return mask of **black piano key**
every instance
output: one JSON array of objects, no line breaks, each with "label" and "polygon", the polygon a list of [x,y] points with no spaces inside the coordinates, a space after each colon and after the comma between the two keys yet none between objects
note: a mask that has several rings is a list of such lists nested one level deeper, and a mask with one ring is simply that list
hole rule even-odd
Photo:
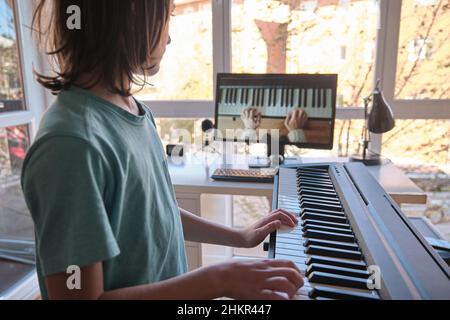
[{"label": "black piano key", "polygon": [[307,183],[312,183],[318,185],[325,185],[333,187],[334,186],[330,179],[321,179],[309,177],[299,177],[295,180],[300,183],[304,182]]},{"label": "black piano key", "polygon": [[336,198],[330,199],[324,199],[316,198],[308,196],[305,196],[301,198],[301,201],[305,202],[307,201],[316,203],[334,205],[341,206],[341,202],[337,199]]},{"label": "black piano key", "polygon": [[252,105],[253,107],[256,106],[256,93],[257,89],[253,89],[252,96]]},{"label": "black piano key", "polygon": [[331,215],[341,217],[346,217],[345,213],[344,213],[343,209],[331,209],[331,205],[328,206],[328,208],[324,208],[326,204],[319,202],[313,202],[318,205],[311,205],[312,202],[306,201],[305,201],[301,199],[298,204],[300,205],[301,209],[300,211],[302,212],[302,210],[308,211],[312,213],[323,214]]},{"label": "black piano key", "polygon": [[347,223],[347,218],[345,217],[338,216],[334,215],[322,214],[305,211],[300,216],[302,220],[307,220],[307,219],[324,221],[342,223],[344,224]]},{"label": "black piano key", "polygon": [[323,272],[336,274],[353,277],[359,278],[366,279],[370,276],[369,272],[362,270],[346,268],[321,264],[312,264],[308,266],[306,270],[305,275],[308,276],[313,272]]},{"label": "black piano key", "polygon": [[351,229],[338,228],[334,227],[320,225],[314,224],[305,224],[307,225],[303,226],[303,232],[305,232],[308,230],[317,230],[331,232],[346,234],[353,235],[353,233]]},{"label": "black piano key", "polygon": [[322,89],[319,89],[318,94],[318,107],[322,107]]},{"label": "black piano key", "polygon": [[300,224],[303,226],[308,225],[314,224],[332,227],[344,229],[351,229],[350,225],[347,223],[339,223],[326,221],[320,220],[304,219],[306,220],[301,220]]},{"label": "black piano key", "polygon": [[274,106],[275,108],[277,101],[276,96],[277,94],[277,90],[278,89],[274,88],[272,90],[272,106]]},{"label": "black piano key", "polygon": [[341,210],[340,211],[324,210],[313,208],[304,208],[300,210],[300,216],[305,212],[309,212],[315,214],[325,214],[339,217],[343,217],[346,218],[346,217],[345,213]]},{"label": "black piano key", "polygon": [[340,275],[322,272],[313,272],[307,277],[311,283],[320,283],[324,284],[335,285],[345,287],[364,289],[368,289],[367,283],[367,279],[363,279],[359,278]]},{"label": "black piano key", "polygon": [[340,203],[339,199],[335,196],[334,197],[328,196],[316,196],[304,195],[303,194],[302,199],[309,200],[314,200],[323,201],[331,203]]},{"label": "black piano key", "polygon": [[365,262],[361,260],[360,261],[329,257],[319,256],[310,256],[305,262],[308,266],[315,263],[318,264],[323,264],[342,267],[353,269],[363,270],[367,270],[367,266]]},{"label": "black piano key", "polygon": [[318,183],[302,181],[298,183],[299,187],[303,187],[311,189],[328,191],[335,191],[334,187],[332,185],[318,184]]},{"label": "black piano key", "polygon": [[315,286],[309,293],[309,297],[313,299],[322,298],[338,299],[357,300],[380,300],[379,296],[373,291],[367,291],[367,293],[359,291],[354,291],[346,289],[328,287],[320,286]]},{"label": "black piano key", "polygon": [[285,94],[285,107],[289,107],[290,106],[289,102],[290,104],[289,98],[290,100],[290,90],[289,88],[284,90],[286,91]]},{"label": "black piano key", "polygon": [[303,244],[304,248],[312,245],[325,246],[343,249],[347,250],[351,250],[355,251],[360,249],[359,248],[358,244],[354,243],[348,243],[335,241],[316,239],[306,239]]},{"label": "black piano key", "polygon": [[317,202],[308,201],[304,201],[302,202],[301,203],[303,208],[314,208],[322,210],[338,211],[343,209],[341,205],[334,205],[321,202],[317,201]]},{"label": "black piano key", "polygon": [[303,188],[299,190],[299,193],[302,195],[321,196],[329,197],[333,197],[337,198],[337,194],[334,192],[332,192],[320,191],[308,188]]},{"label": "black piano key", "polygon": [[267,90],[269,91],[268,97],[268,101],[267,105],[270,107],[272,106],[272,89]]},{"label": "black piano key", "polygon": [[311,238],[328,240],[346,242],[356,242],[356,241],[355,237],[351,235],[338,233],[330,232],[315,230],[308,230],[304,232],[303,236],[306,238]]},{"label": "black piano key", "polygon": [[327,106],[327,101],[326,97],[327,97],[326,93],[326,89],[323,89],[322,92],[322,106],[325,110]]},{"label": "black piano key", "polygon": [[299,99],[298,97],[298,102],[296,107],[299,108],[301,108],[302,104],[303,95],[302,94],[302,89],[299,88],[298,91]]},{"label": "black piano key", "polygon": [[334,189],[334,186],[331,181],[324,180],[320,179],[317,179],[300,177],[296,179],[297,183],[301,185],[302,184],[310,184],[316,187],[325,187]]},{"label": "black piano key", "polygon": [[[335,223],[348,224],[347,217],[343,212],[334,212],[322,210],[320,210],[312,208],[302,208],[299,213],[299,217],[303,220],[307,220],[308,219],[316,221],[322,221],[330,223]],[[309,213],[307,214],[304,213]]]},{"label": "black piano key", "polygon": [[350,259],[355,260],[361,260],[362,256],[361,252],[358,251],[341,249],[337,248],[327,247],[313,245],[306,248],[305,252],[310,255],[317,255],[328,256],[338,258]]},{"label": "black piano key", "polygon": [[298,173],[297,176],[297,181],[306,180],[318,182],[332,184],[332,182],[330,178],[326,177],[320,177],[309,174],[302,173]]},{"label": "black piano key", "polygon": [[311,167],[299,168],[298,171],[311,172],[324,173],[328,174],[328,168],[324,167],[316,166],[318,167]]},{"label": "black piano key", "polygon": [[321,172],[317,172],[302,170],[298,170],[296,175],[309,176],[316,178],[330,179],[328,172],[323,173]]}]

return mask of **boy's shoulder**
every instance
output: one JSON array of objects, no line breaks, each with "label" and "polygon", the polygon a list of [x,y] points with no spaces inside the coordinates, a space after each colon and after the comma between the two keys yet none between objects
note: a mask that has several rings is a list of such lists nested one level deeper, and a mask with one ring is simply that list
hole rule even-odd
[{"label": "boy's shoulder", "polygon": [[84,140],[91,141],[97,135],[94,133],[101,129],[105,122],[101,115],[97,110],[96,102],[84,95],[74,90],[69,90],[60,92],[54,102],[45,113],[41,121],[39,129],[36,137],[36,141],[49,136],[70,136]]}]

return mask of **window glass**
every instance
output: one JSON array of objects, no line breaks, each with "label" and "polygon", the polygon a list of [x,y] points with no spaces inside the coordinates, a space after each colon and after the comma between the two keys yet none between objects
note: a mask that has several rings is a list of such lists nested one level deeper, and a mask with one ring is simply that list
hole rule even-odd
[{"label": "window glass", "polygon": [[149,79],[150,84],[136,94],[142,100],[213,100],[213,73],[212,50],[212,8],[210,0],[203,1],[193,0],[175,0],[176,10],[171,18],[170,29],[171,42],[168,46],[161,64],[161,68],[158,74]]},{"label": "window glass", "polygon": [[234,0],[232,8],[232,72],[243,73],[334,73],[339,75],[338,94],[338,106],[362,106],[364,97],[370,94],[373,88],[374,78],[374,61],[378,15],[379,11],[377,1],[370,0],[346,1],[308,1],[286,0],[275,1],[263,0]]},{"label": "window glass", "polygon": [[395,95],[396,99],[450,99],[450,43],[449,39],[450,21],[450,0],[403,0],[402,6],[396,79]]},{"label": "window glass", "polygon": [[0,114],[3,113],[24,110],[22,86],[20,75],[20,66],[17,48],[17,40],[14,19],[14,14],[12,5],[12,1],[0,0]]},{"label": "window glass", "polygon": [[25,203],[20,184],[20,178],[22,166],[25,156],[30,144],[28,126],[24,125],[14,127],[0,128],[0,223],[0,238],[20,238],[33,239],[33,224],[29,213]]}]

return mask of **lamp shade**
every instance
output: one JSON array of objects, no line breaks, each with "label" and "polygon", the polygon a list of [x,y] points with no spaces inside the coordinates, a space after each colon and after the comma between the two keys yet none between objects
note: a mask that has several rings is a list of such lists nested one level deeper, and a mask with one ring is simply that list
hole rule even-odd
[{"label": "lamp shade", "polygon": [[393,113],[390,107],[387,103],[381,91],[377,89],[373,94],[373,102],[372,107],[368,116],[368,130],[373,133],[380,134],[388,132],[394,128],[395,124]]}]

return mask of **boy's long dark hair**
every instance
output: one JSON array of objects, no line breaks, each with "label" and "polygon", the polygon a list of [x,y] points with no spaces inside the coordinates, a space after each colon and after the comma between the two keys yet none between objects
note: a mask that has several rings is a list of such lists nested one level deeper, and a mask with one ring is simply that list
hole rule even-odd
[{"label": "boy's long dark hair", "polygon": [[[150,69],[154,66],[146,65],[149,55],[158,45],[161,40],[161,34],[169,20],[171,0],[39,0],[33,16],[33,30],[37,31],[39,41],[43,44],[54,68],[55,76],[46,75],[36,72],[37,80],[45,87],[51,90],[55,94],[68,88],[76,82],[80,80],[79,77],[87,73],[97,75],[83,85],[86,89],[101,83],[105,85],[109,91],[126,96],[131,94],[130,82],[142,87],[146,84],[145,78],[136,77],[136,73],[144,74],[145,69]],[[81,10],[81,29],[70,30],[67,26],[67,21],[70,16],[67,12],[68,7],[77,5]]]}]

